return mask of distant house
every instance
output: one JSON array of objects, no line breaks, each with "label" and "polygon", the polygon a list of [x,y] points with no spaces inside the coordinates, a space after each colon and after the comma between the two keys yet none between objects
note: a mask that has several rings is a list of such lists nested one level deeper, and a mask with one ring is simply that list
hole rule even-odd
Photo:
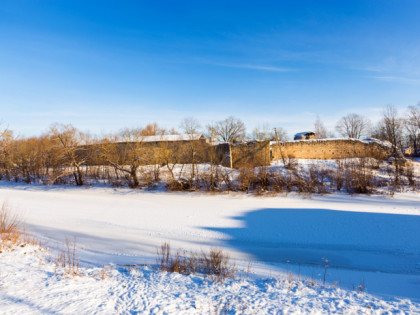
[{"label": "distant house", "polygon": [[301,132],[296,134],[295,133],[294,140],[305,140],[316,139],[315,133],[310,131],[305,131],[307,132]]}]

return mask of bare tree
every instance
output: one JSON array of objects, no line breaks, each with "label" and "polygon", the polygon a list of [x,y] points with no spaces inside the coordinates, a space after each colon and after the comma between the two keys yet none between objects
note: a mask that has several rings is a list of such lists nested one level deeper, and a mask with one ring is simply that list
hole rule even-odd
[{"label": "bare tree", "polygon": [[273,131],[267,123],[265,123],[263,124],[258,126],[253,130],[252,135],[253,139],[260,141],[271,140],[273,137]]},{"label": "bare tree", "polygon": [[57,148],[58,148],[63,162],[74,169],[72,172],[77,186],[83,185],[84,182],[83,177],[82,167],[86,160],[87,156],[80,150],[82,150],[81,146],[86,144],[87,135],[82,132],[78,130],[70,124],[66,125],[62,124],[56,124],[51,127],[50,132],[57,143]]},{"label": "bare tree", "polygon": [[395,107],[388,105],[385,109],[383,113],[383,117],[379,123],[378,128],[383,139],[389,141],[393,145],[395,149],[401,146],[403,135],[403,120],[399,117],[397,109]]},{"label": "bare tree", "polygon": [[155,135],[155,133],[140,127],[141,128],[125,128],[120,130],[117,134],[117,136],[120,140],[129,142],[133,142],[137,141],[142,138],[147,134],[148,135]]},{"label": "bare tree", "polygon": [[118,179],[118,172],[122,172],[130,187],[138,187],[140,183],[138,176],[138,170],[144,159],[141,154],[143,141],[143,129],[139,128],[135,128],[133,129],[125,129],[119,132],[119,136],[109,137],[113,140],[104,142],[101,148],[101,155],[104,160],[115,169],[115,172]]},{"label": "bare tree", "polygon": [[141,129],[141,136],[147,136],[162,135],[166,134],[166,130],[158,126],[157,122],[155,122],[147,124],[145,128]]},{"label": "bare tree", "polygon": [[12,159],[10,147],[11,142],[12,138],[12,132],[6,128],[2,128],[4,129],[0,132],[0,180],[2,177],[2,172],[4,172],[4,174],[9,181],[10,179],[10,170],[12,163]]},{"label": "bare tree", "polygon": [[338,133],[345,137],[358,139],[367,132],[370,125],[370,121],[366,118],[360,115],[352,113],[341,118],[337,123],[335,128]]},{"label": "bare tree", "polygon": [[281,127],[275,128],[271,128],[269,124],[265,123],[261,125],[259,125],[253,130],[252,135],[252,139],[259,141],[264,141],[268,140],[272,141],[276,140],[276,136],[275,129],[277,132],[277,137],[280,141],[284,141],[287,140],[287,133],[285,129]]},{"label": "bare tree", "polygon": [[285,156],[282,151],[282,149],[280,145],[280,142],[288,140],[287,139],[286,132],[283,128],[279,127],[281,128],[274,128],[274,138],[276,142],[276,146],[279,151],[280,155],[284,165],[286,166],[286,160]]},{"label": "bare tree", "polygon": [[42,158],[45,149],[42,145],[42,139],[40,138],[33,137],[29,138],[15,139],[11,144],[10,150],[12,161],[11,165],[14,165],[10,168],[15,172],[15,178],[23,176],[25,182],[30,183],[36,178],[41,178],[41,173],[45,168],[46,163]]},{"label": "bare tree", "polygon": [[[174,171],[175,167],[183,161],[182,152],[181,147],[173,146],[167,141],[161,141],[158,148],[157,153],[157,158],[161,166],[166,166],[171,176],[171,180],[174,182],[180,182],[175,177]],[[181,170],[178,175],[181,176],[182,174],[183,164]]]},{"label": "bare tree", "polygon": [[273,135],[272,140],[281,141],[279,142],[287,141],[288,139],[287,132],[284,128],[280,127],[273,129]]},{"label": "bare tree", "polygon": [[[383,117],[380,123],[379,122],[380,129],[386,140],[392,143],[393,150],[393,154],[394,158],[399,158],[401,155],[401,151],[398,149],[401,148],[403,136],[403,119],[399,117],[397,109],[395,107],[388,105],[385,109],[383,113]],[[395,160],[395,178],[394,180],[396,188],[400,183],[400,177],[401,169],[400,164],[398,160]]]},{"label": "bare tree", "polygon": [[244,123],[240,119],[230,116],[223,120],[216,123],[213,128],[214,134],[220,140],[228,143],[229,147],[230,168],[233,168],[232,155],[232,151],[231,147],[233,143],[241,141],[244,139],[246,130]]},{"label": "bare tree", "polygon": [[198,152],[198,148],[199,142],[197,137],[199,132],[201,128],[201,125],[198,120],[192,117],[187,117],[189,118],[186,118],[182,121],[180,126],[183,131],[188,137],[190,141],[188,142],[188,146],[191,156],[192,166],[192,170],[191,177],[194,178],[195,174],[195,168],[196,156]]},{"label": "bare tree", "polygon": [[319,117],[318,115],[317,118],[314,124],[314,131],[317,139],[323,139],[327,138],[327,130],[324,124]]},{"label": "bare tree", "polygon": [[410,106],[408,110],[408,115],[406,119],[405,120],[405,129],[407,130],[408,136],[408,140],[410,144],[413,148],[414,149],[414,153],[417,155],[420,144],[420,103],[418,103],[417,106]]},{"label": "bare tree", "polygon": [[219,160],[217,154],[217,140],[214,123],[206,125],[206,135],[209,140],[210,144],[207,151],[208,157],[210,161],[209,187],[210,190],[215,191],[218,186],[220,178],[220,174],[218,164]]},{"label": "bare tree", "polygon": [[167,134],[174,135],[179,135],[179,132],[174,128],[172,128],[168,130],[167,133]]}]

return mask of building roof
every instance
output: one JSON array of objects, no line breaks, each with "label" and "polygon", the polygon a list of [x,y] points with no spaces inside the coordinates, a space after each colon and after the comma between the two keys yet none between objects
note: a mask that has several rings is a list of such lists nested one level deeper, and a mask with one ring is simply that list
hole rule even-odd
[{"label": "building roof", "polygon": [[142,137],[141,140],[143,142],[151,142],[172,141],[184,141],[199,140],[203,138],[203,134],[184,134],[180,135],[166,135],[146,136]]},{"label": "building roof", "polygon": [[296,132],[295,137],[297,136],[300,136],[310,134],[316,134],[314,132],[310,131],[305,131],[303,132],[297,133]]}]

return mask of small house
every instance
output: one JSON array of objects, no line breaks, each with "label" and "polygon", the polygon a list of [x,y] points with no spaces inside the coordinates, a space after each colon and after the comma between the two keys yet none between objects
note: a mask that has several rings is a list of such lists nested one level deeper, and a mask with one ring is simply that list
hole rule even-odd
[{"label": "small house", "polygon": [[296,134],[295,133],[294,140],[307,140],[316,139],[315,133],[310,131],[305,131],[307,132],[301,132]]}]

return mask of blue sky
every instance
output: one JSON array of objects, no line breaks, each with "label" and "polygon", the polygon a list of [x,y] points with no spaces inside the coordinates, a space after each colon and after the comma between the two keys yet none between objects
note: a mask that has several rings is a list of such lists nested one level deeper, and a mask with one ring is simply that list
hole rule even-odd
[{"label": "blue sky", "polygon": [[41,134],[54,122],[70,123],[82,129],[96,133],[116,131],[120,128],[142,126],[153,120],[166,127],[178,127],[183,117],[194,116],[204,124],[233,115],[242,119],[250,130],[261,123],[285,128],[289,134],[312,128],[318,114],[331,130],[339,118],[348,112],[356,112],[376,120],[386,105],[390,104],[402,109],[420,102],[420,1],[389,1],[385,0],[347,1],[66,1],[25,1],[3,0],[0,4],[0,120],[17,133],[27,136]]}]

